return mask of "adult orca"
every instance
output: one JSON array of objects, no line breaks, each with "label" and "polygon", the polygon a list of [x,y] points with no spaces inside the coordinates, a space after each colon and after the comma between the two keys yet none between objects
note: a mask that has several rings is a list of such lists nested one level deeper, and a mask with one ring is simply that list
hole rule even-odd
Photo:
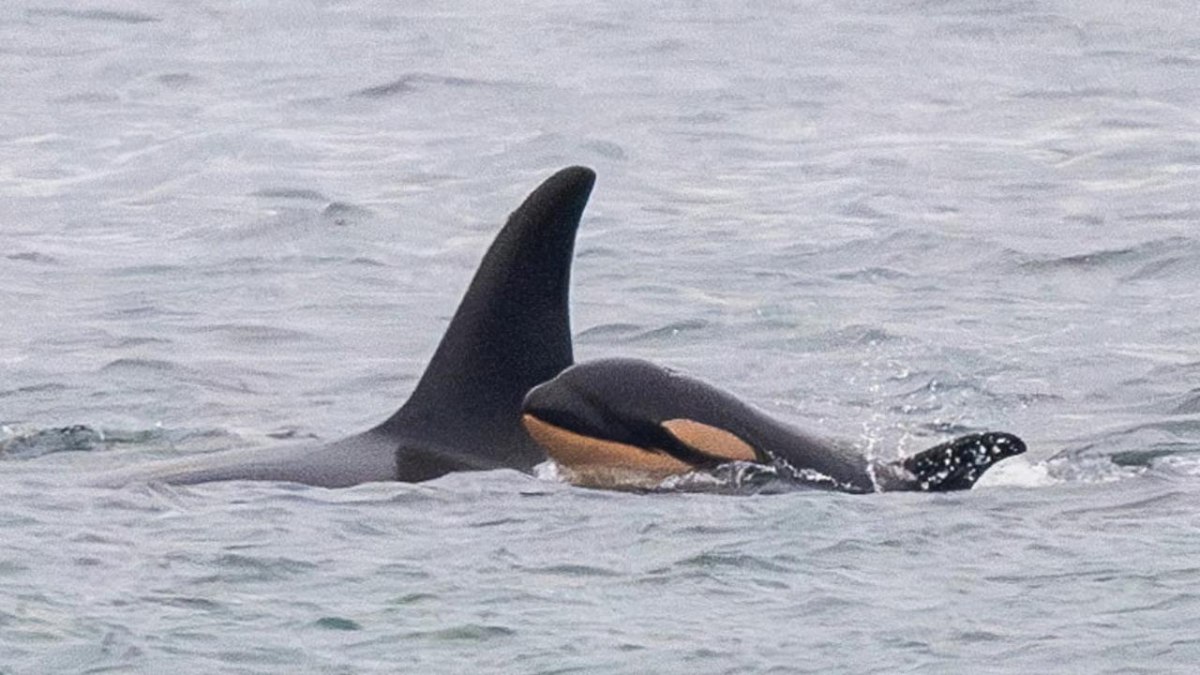
[{"label": "adult orca", "polygon": [[519,415],[522,399],[532,387],[557,375],[573,361],[568,304],[570,273],[576,231],[596,178],[592,169],[572,166],[555,173],[530,194],[512,214],[487,251],[428,366],[407,401],[388,420],[360,434],[329,444],[229,451],[157,463],[109,474],[95,482],[106,486],[148,481],[183,484],[230,480],[286,481],[326,487],[344,487],[374,481],[425,481],[456,471],[510,468],[526,471],[546,459],[544,451],[524,432]]},{"label": "adult orca", "polygon": [[521,409],[527,431],[565,471],[567,479],[578,485],[624,489],[652,489],[666,478],[740,462],[767,469],[750,475],[770,475],[797,484],[854,493],[885,491],[944,491],[969,489],[986,470],[1000,460],[1023,453],[1027,448],[1020,438],[1000,431],[967,435],[899,460],[885,462],[870,460],[848,444],[819,438],[772,418],[714,386],[645,361],[630,359],[606,359],[574,365],[528,393]]}]

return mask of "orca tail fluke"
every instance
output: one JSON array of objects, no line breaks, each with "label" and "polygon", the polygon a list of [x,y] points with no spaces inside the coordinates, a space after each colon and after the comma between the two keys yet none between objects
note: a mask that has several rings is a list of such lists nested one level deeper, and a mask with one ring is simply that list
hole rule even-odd
[{"label": "orca tail fluke", "polygon": [[1024,453],[1026,449],[1025,443],[1015,435],[1002,432],[989,432],[962,436],[909,457],[901,459],[897,463],[910,477],[902,483],[885,489],[940,492],[970,489],[987,470],[1003,459]]}]

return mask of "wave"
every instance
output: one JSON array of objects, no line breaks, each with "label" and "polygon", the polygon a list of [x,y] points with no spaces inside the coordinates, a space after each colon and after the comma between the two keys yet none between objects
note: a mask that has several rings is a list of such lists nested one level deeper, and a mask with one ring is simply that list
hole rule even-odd
[{"label": "wave", "polygon": [[1131,281],[1169,276],[1181,273],[1193,274],[1200,257],[1200,242],[1192,238],[1170,237],[1119,248],[1107,248],[1061,256],[1033,257],[1017,264],[1019,270],[1028,273],[1041,274],[1109,272],[1118,275],[1122,280]]},{"label": "wave", "polygon": [[158,426],[140,429],[122,429],[101,427],[85,424],[71,424],[57,427],[34,427],[6,426],[0,427],[0,461],[23,461],[60,453],[77,452],[103,452],[132,447],[159,448],[173,448],[185,444],[190,451],[199,452],[214,449],[223,449],[242,442],[240,436],[224,429],[174,429]]}]

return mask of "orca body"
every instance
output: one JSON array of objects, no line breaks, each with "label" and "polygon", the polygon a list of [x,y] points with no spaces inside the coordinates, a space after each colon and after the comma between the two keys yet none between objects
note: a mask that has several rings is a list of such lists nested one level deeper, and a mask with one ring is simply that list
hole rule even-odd
[{"label": "orca body", "polygon": [[181,484],[228,480],[286,481],[326,487],[344,487],[372,481],[425,481],[455,471],[509,468],[526,471],[546,459],[544,451],[527,435],[520,422],[521,400],[532,387],[554,377],[573,362],[568,305],[569,281],[576,231],[595,180],[595,172],[582,166],[559,171],[534,190],[510,217],[489,248],[425,372],[406,403],[387,420],[372,429],[328,445],[236,450],[137,467],[101,478],[99,484],[114,485],[150,481]]},{"label": "orca body", "polygon": [[706,383],[638,359],[605,359],[572,366],[550,381],[531,389],[522,406],[522,420],[529,432],[577,485],[623,489],[650,489],[667,478],[739,462],[769,467],[775,476],[797,484],[855,493],[886,491],[945,491],[969,489],[990,466],[1005,458],[1023,453],[1026,445],[1012,434],[993,432],[963,436],[913,456],[890,462],[878,462],[863,456],[851,446],[812,435],[774,419],[725,392]]}]

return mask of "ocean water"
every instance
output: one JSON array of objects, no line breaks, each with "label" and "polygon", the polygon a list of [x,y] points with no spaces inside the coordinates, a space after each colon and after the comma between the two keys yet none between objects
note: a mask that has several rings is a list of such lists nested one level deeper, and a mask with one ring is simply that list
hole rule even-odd
[{"label": "ocean water", "polygon": [[[0,673],[177,672],[1193,673],[1200,658],[1200,198],[1200,10],[1190,2],[971,0],[703,3],[256,1],[115,0],[54,4],[16,0],[0,8],[0,542]],[[642,356],[709,380],[787,420],[893,458],[966,431],[995,428],[1023,436],[1031,450],[991,471],[974,491],[947,495],[794,493],[751,496],[605,493],[511,472],[459,474],[421,485],[373,484],[338,491],[271,483],[81,488],[84,476],[153,459],[342,436],[382,421],[414,386],[483,251],[509,211],[545,176],[570,163],[592,166],[600,175],[578,238],[572,305],[577,357]]]}]

